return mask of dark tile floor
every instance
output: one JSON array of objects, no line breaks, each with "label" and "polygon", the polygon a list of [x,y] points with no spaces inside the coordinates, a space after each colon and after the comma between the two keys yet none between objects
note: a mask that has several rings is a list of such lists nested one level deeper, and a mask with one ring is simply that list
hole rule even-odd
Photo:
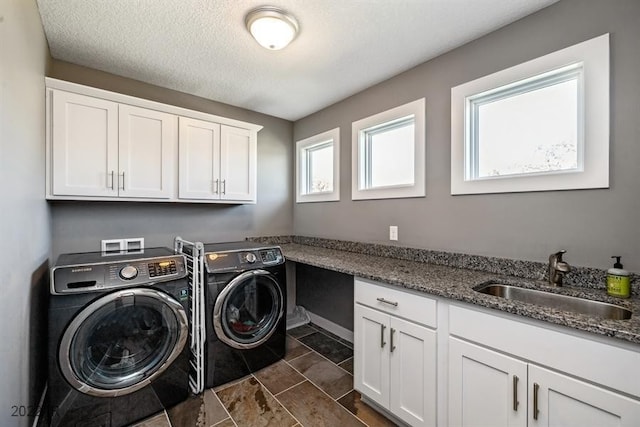
[{"label": "dark tile floor", "polygon": [[202,394],[186,401],[177,406],[139,423],[135,427],[228,427],[271,426],[278,427],[345,426],[395,426],[392,422],[360,400],[360,394],[353,389],[353,351],[350,343],[314,325],[305,325],[288,331],[286,358],[260,371],[229,384],[207,390]]}]

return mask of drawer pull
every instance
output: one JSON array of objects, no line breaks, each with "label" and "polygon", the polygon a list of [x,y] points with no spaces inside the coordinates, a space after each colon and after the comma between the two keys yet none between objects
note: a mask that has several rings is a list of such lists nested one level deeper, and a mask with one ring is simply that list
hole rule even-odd
[{"label": "drawer pull", "polygon": [[394,334],[396,330],[393,328],[391,328],[390,331],[390,352],[392,353],[395,349],[396,348],[393,343],[393,340]]},{"label": "drawer pull", "polygon": [[380,342],[381,348],[385,348],[384,347],[386,343],[384,341],[384,331],[386,327],[386,326],[381,324],[381,329]]},{"label": "drawer pull", "polygon": [[398,306],[398,302],[395,302],[384,299],[386,298],[378,297],[377,300],[378,301],[382,303],[384,303],[396,307]]}]

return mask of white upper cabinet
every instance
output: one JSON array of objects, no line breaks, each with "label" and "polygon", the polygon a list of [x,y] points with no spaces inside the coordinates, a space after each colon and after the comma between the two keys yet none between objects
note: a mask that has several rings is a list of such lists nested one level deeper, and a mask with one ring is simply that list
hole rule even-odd
[{"label": "white upper cabinet", "polygon": [[257,133],[261,126],[79,85],[47,78],[47,172],[46,195],[48,199],[195,202],[256,203]]},{"label": "white upper cabinet", "polygon": [[221,199],[228,200],[251,201],[255,201],[256,197],[257,144],[256,139],[249,130],[223,125],[221,129],[220,166],[221,194]]},{"label": "white upper cabinet", "polygon": [[172,197],[174,181],[173,152],[177,144],[176,116],[170,114],[63,91],[52,90],[52,117],[53,195],[64,196],[151,198],[168,199]]},{"label": "white upper cabinet", "polygon": [[177,141],[177,135],[176,131],[177,117],[173,115],[152,110],[121,104],[119,108],[119,140],[118,173],[119,195],[123,197],[142,198],[160,198],[169,199],[173,194],[174,178],[173,155]]},{"label": "white upper cabinet", "polygon": [[256,187],[257,139],[252,131],[200,120],[181,117],[179,127],[179,198],[184,199],[256,202]]},{"label": "white upper cabinet", "polygon": [[60,91],[53,91],[52,96],[51,120],[56,126],[50,125],[52,142],[51,160],[54,173],[52,177],[52,194],[58,196],[85,196],[118,197],[116,177],[118,162],[118,103]]},{"label": "white upper cabinet", "polygon": [[179,198],[203,200],[212,199],[219,199],[220,191],[220,124],[182,117],[179,121]]}]

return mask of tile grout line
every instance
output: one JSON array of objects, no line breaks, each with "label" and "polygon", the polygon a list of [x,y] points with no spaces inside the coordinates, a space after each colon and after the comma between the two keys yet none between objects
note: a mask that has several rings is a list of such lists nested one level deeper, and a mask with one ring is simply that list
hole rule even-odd
[{"label": "tile grout line", "polygon": [[[303,425],[288,409],[277,397],[275,394],[271,393],[271,392],[254,374],[253,376],[256,380],[267,393],[272,396],[277,403],[291,416],[296,423],[294,426],[297,424],[303,426]],[[300,384],[305,381],[303,381],[297,384],[296,385],[296,386]],[[290,389],[294,387],[296,387],[295,386],[288,388]],[[303,376],[303,378],[307,378],[305,377]]]},{"label": "tile grout line", "polygon": [[[337,404],[339,408],[340,408],[360,422],[364,425],[368,427],[367,424],[346,408],[330,395],[326,392],[317,384],[307,377],[304,374],[294,367],[290,365],[293,369],[301,375],[311,384],[315,387],[322,393],[326,395],[331,400]],[[353,390],[353,387],[352,387],[347,394]],[[320,354],[314,351],[316,354]],[[334,362],[329,361],[332,363]]]},{"label": "tile grout line", "polygon": [[[304,378],[334,401],[341,407],[363,424],[368,427],[370,426],[367,423],[338,402],[338,400],[344,397],[355,390],[353,385],[350,390],[336,399],[329,395],[320,387],[308,378],[301,372],[289,363],[290,361],[284,360],[288,365],[297,372]],[[311,351],[317,354],[322,358],[323,358],[339,368],[348,374],[353,378],[353,374],[340,366],[340,365],[332,361],[312,348]],[[307,355],[310,353],[306,353],[290,360],[292,361]],[[302,345],[309,348],[297,338],[289,336],[296,340]],[[329,338],[343,345],[344,344],[329,336],[322,334]],[[348,360],[354,358],[353,354],[352,356],[340,362],[343,363]],[[317,331],[321,333],[323,332]],[[312,334],[308,334],[307,336]]]},{"label": "tile grout line", "polygon": [[[210,388],[206,390],[205,391],[206,394],[206,391],[210,391],[217,400],[222,408],[223,408],[229,419],[233,422],[236,427],[238,427],[238,425],[235,421],[230,413],[220,399],[215,391],[211,388]],[[226,420],[222,420],[215,424],[214,425],[214,426],[219,424]],[[203,403],[204,405],[204,400]]]},{"label": "tile grout line", "polygon": [[[311,348],[311,351],[314,352],[323,358],[331,363],[344,371],[353,377],[353,374],[347,371],[343,368],[339,366],[339,364],[334,362],[323,355],[317,351]],[[345,359],[338,363],[342,363],[348,360],[353,358],[354,356],[353,355]],[[304,356],[309,353],[305,354],[290,360],[294,360]],[[352,351],[353,353],[353,349],[349,349]],[[301,343],[301,344],[305,345],[302,343]]]}]

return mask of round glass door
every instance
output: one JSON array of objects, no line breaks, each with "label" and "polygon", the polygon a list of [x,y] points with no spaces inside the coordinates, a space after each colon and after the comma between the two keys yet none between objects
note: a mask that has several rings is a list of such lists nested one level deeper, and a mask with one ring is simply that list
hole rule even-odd
[{"label": "round glass door", "polygon": [[59,356],[61,371],[69,383],[83,393],[98,396],[117,396],[131,393],[147,385],[170,365],[184,348],[188,334],[187,314],[181,304],[166,294],[147,288],[123,290],[106,295],[88,306],[77,315],[66,330],[61,341]]},{"label": "round glass door", "polygon": [[277,282],[271,274],[264,270],[253,270],[241,274],[233,279],[220,293],[216,300],[213,313],[213,325],[219,339],[226,344],[239,349],[248,349],[257,347],[269,339],[276,329],[278,322],[283,317],[284,307],[283,295]]}]

